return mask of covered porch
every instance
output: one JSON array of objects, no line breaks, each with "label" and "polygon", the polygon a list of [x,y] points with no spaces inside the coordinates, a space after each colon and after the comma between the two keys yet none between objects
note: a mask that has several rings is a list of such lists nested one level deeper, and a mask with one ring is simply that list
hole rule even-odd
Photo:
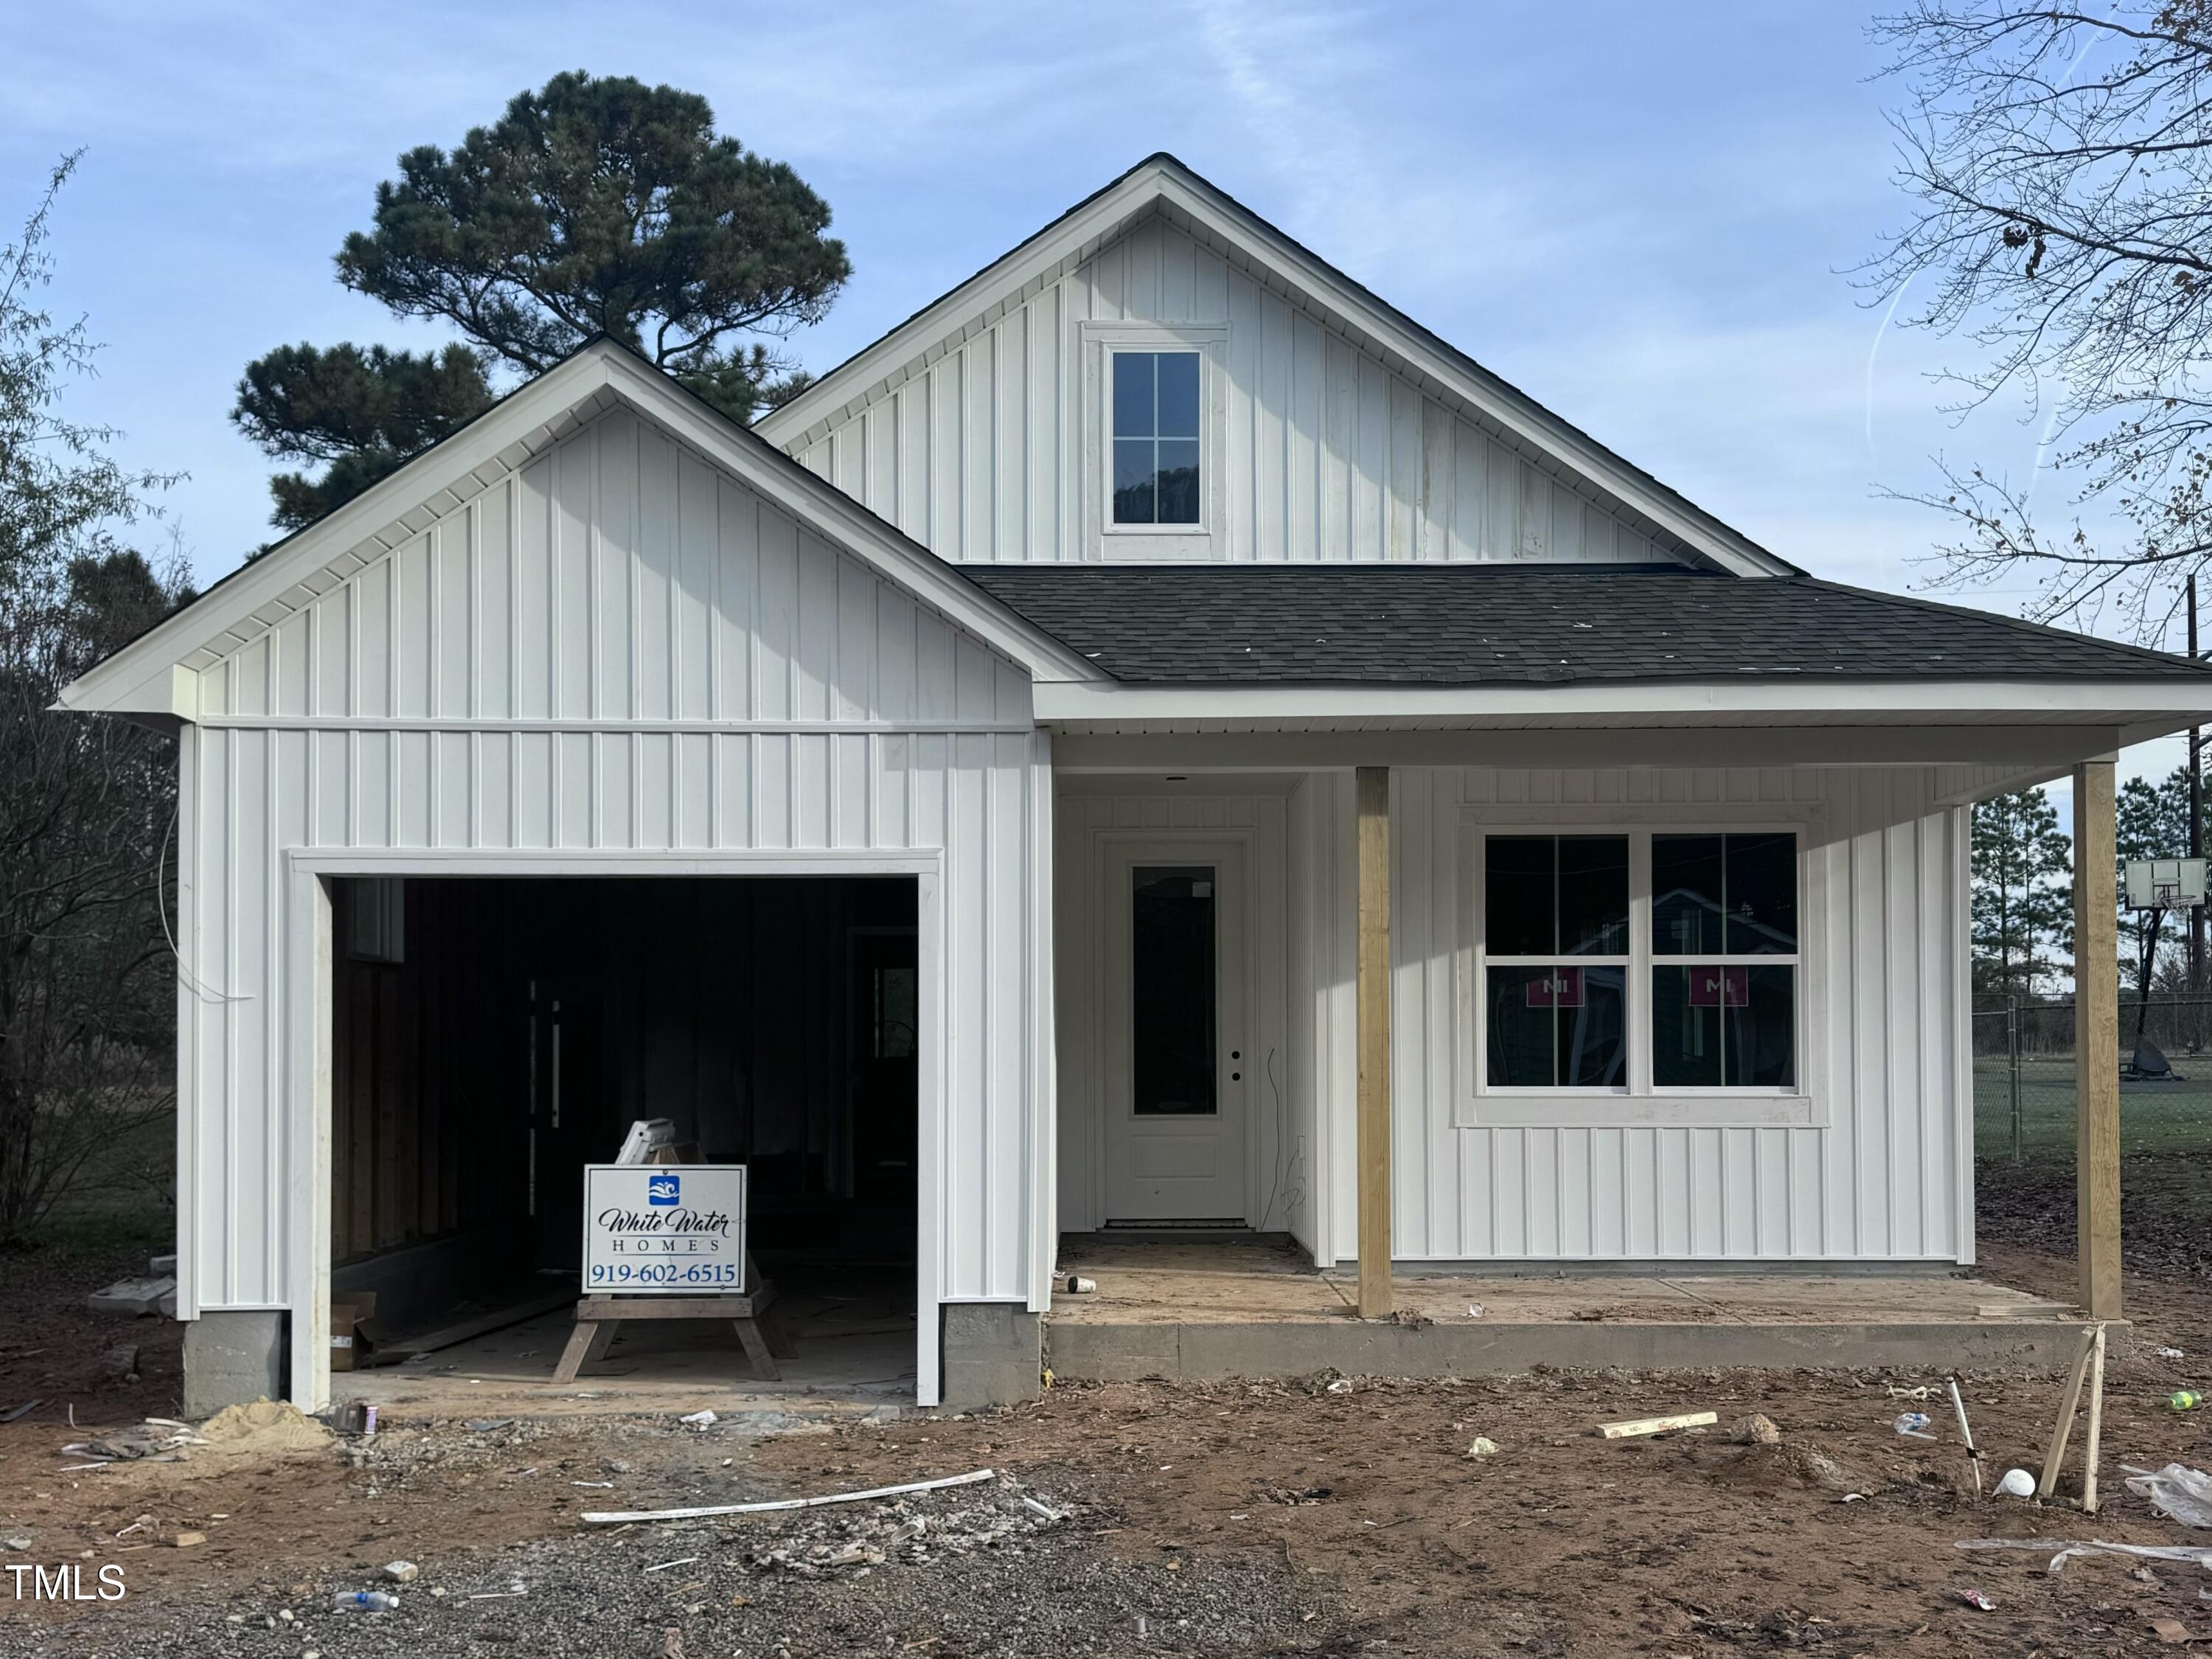
[{"label": "covered porch", "polygon": [[[2081,1292],[2065,1307],[1975,1279],[1967,927],[1971,803],[2058,775],[2075,783],[2077,930],[2085,951],[2113,957],[2113,763],[2110,726],[1909,724],[1714,729],[1678,712],[1668,725],[1509,729],[1306,723],[1297,732],[1058,730],[1054,744],[1060,1246],[1046,1346],[1059,1376],[1212,1375],[1330,1368],[1439,1375],[1567,1364],[2063,1364],[2081,1318],[2119,1319],[2116,979],[2087,975],[2083,1006],[2108,1046],[2084,1045],[2080,1066]],[[1801,929],[1779,958],[1791,971],[1788,1061],[1768,1088],[1668,1088],[1648,1059],[1620,1058],[1609,1087],[1500,1091],[1476,1002],[1492,996],[1480,897],[1486,837],[1628,844],[1638,954],[1621,957],[1627,1000],[1653,994],[1654,848],[1759,834],[1795,846]],[[1137,1099],[1142,887],[1150,872],[1195,895],[1221,876],[1222,963],[1242,976],[1209,1030],[1176,1039],[1207,1047],[1228,1139],[1208,1153],[1206,1198],[1145,1208],[1189,1126],[1152,1131]],[[1618,1049],[1654,1042],[1649,1012],[1621,1025]],[[1067,1273],[1097,1279],[1096,1293],[1065,1294]]]}]

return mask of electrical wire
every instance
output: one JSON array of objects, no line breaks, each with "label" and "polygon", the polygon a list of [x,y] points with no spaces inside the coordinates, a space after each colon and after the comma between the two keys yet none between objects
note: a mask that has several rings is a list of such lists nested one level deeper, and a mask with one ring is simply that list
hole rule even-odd
[{"label": "electrical wire", "polygon": [[[1277,1123],[1277,1153],[1273,1163],[1273,1181],[1269,1197],[1260,1218],[1259,1230],[1264,1231],[1274,1210],[1277,1200],[1282,1190],[1283,1164],[1287,1139],[1287,1115],[1281,1090],[1274,1072],[1275,1051],[1271,1046],[1265,1058],[1265,1069],[1276,1104]],[[1302,1191],[1294,1185],[1291,1194],[1292,1203],[1286,1209],[1286,1216],[1297,1206],[1296,1201],[1302,1197]]]},{"label": "electrical wire", "polygon": [[179,822],[179,809],[173,807],[171,817],[165,830],[157,859],[156,898],[157,910],[165,938],[174,958],[179,981],[200,1001],[219,1006],[255,1000],[251,995],[221,993],[206,985],[186,965],[167,915],[165,892],[169,848]]}]

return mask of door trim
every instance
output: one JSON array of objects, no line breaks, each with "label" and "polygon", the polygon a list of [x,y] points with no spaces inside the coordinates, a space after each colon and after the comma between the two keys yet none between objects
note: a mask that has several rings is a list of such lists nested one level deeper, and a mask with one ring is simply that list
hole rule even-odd
[{"label": "door trim", "polygon": [[280,1154],[291,1192],[284,1211],[289,1261],[284,1272],[291,1322],[289,1399],[307,1412],[325,1409],[330,1399],[328,1358],[331,1194],[332,913],[331,878],[346,876],[501,877],[896,875],[915,878],[920,1006],[916,1404],[934,1407],[941,1399],[941,1228],[945,1196],[942,1102],[948,1050],[942,993],[942,854],[925,848],[908,853],[756,850],[657,855],[627,853],[290,848],[284,852],[286,951],[283,968],[286,1145]]}]

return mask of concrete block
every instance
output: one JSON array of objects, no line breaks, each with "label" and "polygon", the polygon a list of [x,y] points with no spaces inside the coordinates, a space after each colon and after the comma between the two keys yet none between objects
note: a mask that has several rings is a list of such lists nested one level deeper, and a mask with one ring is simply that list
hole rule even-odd
[{"label": "concrete block", "polygon": [[204,1418],[228,1407],[263,1398],[279,1399],[285,1394],[288,1366],[286,1315],[280,1310],[212,1310],[186,1323],[183,1353],[184,1412],[188,1419]]},{"label": "concrete block", "polygon": [[88,1307],[92,1312],[133,1316],[159,1313],[163,1297],[173,1297],[176,1287],[173,1277],[121,1280],[88,1296]]},{"label": "concrete block", "polygon": [[1042,1357],[1041,1316],[1015,1304],[945,1304],[941,1311],[941,1383],[944,1407],[955,1411],[1035,1400],[1040,1395]]},{"label": "concrete block", "polygon": [[149,1260],[149,1275],[155,1277],[173,1277],[176,1274],[178,1257],[174,1253],[152,1256]]}]

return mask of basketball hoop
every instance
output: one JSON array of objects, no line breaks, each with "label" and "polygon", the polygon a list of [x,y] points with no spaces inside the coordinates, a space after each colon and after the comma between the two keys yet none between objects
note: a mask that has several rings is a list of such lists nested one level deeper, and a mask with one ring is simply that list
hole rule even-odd
[{"label": "basketball hoop", "polygon": [[2202,907],[2205,902],[2206,860],[2200,858],[2129,860],[2124,867],[2124,902],[2127,908],[2133,911],[2192,909]]}]

